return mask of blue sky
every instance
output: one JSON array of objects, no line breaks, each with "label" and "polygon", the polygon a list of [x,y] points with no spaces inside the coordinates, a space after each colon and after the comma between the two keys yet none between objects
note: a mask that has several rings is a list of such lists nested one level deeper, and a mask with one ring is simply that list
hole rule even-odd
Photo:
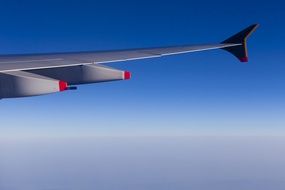
[{"label": "blue sky", "polygon": [[263,2],[242,0],[233,5],[231,1],[142,1],[54,1],[1,1],[0,14],[0,54],[118,49],[199,43],[219,42],[253,23],[260,23],[262,27],[249,39],[250,61],[248,65],[241,64],[227,52],[219,51],[205,52],[165,58],[112,64],[111,66],[131,71],[134,79],[127,81],[80,86],[78,91],[61,93],[47,96],[23,99],[2,100],[0,110],[1,119],[0,136],[5,137],[51,136],[122,135],[226,135],[230,134],[253,135],[283,135],[285,123],[284,82],[285,57],[284,55],[285,29],[283,25],[284,17],[284,3],[280,1]]}]

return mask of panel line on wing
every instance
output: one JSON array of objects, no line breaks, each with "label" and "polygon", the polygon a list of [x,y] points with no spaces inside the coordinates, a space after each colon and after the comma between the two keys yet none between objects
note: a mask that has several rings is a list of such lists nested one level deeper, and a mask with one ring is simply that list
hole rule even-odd
[{"label": "panel line on wing", "polygon": [[65,60],[61,58],[57,58],[55,59],[42,59],[36,60],[32,59],[34,60],[29,60],[15,61],[4,61],[0,62],[0,64],[5,64],[9,63],[7,64],[20,63],[25,63],[40,62],[48,62],[57,61],[61,61]]}]

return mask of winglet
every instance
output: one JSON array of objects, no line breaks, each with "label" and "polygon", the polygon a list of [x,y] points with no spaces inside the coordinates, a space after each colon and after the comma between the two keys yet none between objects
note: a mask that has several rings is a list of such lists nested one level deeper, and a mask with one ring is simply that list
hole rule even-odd
[{"label": "winglet", "polygon": [[259,27],[259,24],[255,24],[253,25],[252,25],[240,32],[231,37],[221,43],[224,44],[241,44],[238,46],[229,47],[223,48],[223,49],[229,52],[239,59],[242,62],[248,62],[248,58],[247,41],[248,37]]}]

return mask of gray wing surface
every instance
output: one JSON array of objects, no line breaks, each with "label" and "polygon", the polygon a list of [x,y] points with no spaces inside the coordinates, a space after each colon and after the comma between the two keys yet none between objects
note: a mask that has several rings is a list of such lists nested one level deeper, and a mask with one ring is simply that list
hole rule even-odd
[{"label": "gray wing surface", "polygon": [[0,56],[0,72],[41,69],[51,68],[66,67],[94,64],[102,64],[114,62],[126,61],[160,57],[179,54],[189,53],[193,52],[227,48],[232,47],[240,46],[242,44],[234,44],[229,43],[229,44],[204,45],[196,46],[179,46],[175,47],[155,48],[138,49],[128,50],[103,51],[91,52],[64,53],[45,54],[25,55],[10,55]]},{"label": "gray wing surface", "polygon": [[255,31],[259,24],[255,24],[250,26],[238,33],[219,44],[192,46],[194,45],[179,46],[171,47],[153,48],[122,50],[108,51],[86,52],[64,53],[59,53],[20,55],[4,55],[0,56],[0,72],[19,71],[23,70],[23,71],[43,69],[78,66],[80,65],[103,64],[124,61],[143,59],[160,57],[179,54],[210,50],[217,49],[222,49],[227,51],[232,54],[236,57],[242,62],[248,62],[247,42],[247,38]]}]

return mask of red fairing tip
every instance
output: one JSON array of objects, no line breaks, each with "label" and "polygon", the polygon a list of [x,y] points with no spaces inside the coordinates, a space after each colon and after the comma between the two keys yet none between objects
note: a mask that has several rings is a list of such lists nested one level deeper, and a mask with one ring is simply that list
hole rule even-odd
[{"label": "red fairing tip", "polygon": [[240,58],[240,61],[243,62],[248,62],[249,61],[248,57],[243,57],[245,58]]},{"label": "red fairing tip", "polygon": [[124,80],[128,80],[131,79],[131,73],[127,71],[125,71],[124,74]]},{"label": "red fairing tip", "polygon": [[60,91],[64,91],[68,89],[68,86],[67,82],[61,81],[59,81],[59,89]]}]

